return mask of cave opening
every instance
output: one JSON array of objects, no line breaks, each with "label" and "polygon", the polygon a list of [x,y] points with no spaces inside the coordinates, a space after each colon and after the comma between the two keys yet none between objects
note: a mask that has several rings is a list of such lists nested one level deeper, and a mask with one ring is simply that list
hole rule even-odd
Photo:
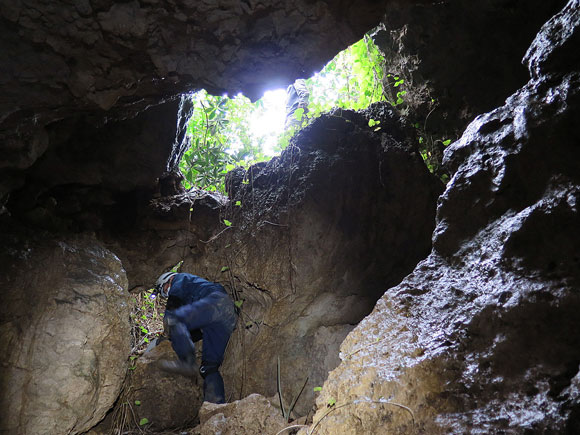
[{"label": "cave opening", "polygon": [[[179,154],[179,169],[183,177],[183,186],[187,189],[196,188],[225,193],[225,174],[238,167],[247,168],[253,164],[266,161],[285,149],[294,135],[322,114],[337,108],[361,110],[376,102],[386,101],[394,107],[402,104],[407,93],[403,78],[386,72],[384,56],[372,37],[378,32],[378,28],[369,32],[360,40],[338,53],[319,71],[309,77],[299,78],[286,89],[274,89],[266,91],[263,96],[253,103],[241,93],[232,96],[225,94],[220,96],[212,95],[203,89],[184,98],[190,98],[192,106],[186,114],[187,143],[176,150]],[[397,89],[396,96],[390,102],[386,88],[388,81]],[[373,126],[380,130],[379,122],[372,120]]]}]

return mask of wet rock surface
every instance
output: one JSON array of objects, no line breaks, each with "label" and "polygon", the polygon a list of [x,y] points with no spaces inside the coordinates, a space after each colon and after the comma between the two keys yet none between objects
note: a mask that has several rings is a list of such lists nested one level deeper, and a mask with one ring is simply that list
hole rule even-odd
[{"label": "wet rock surface", "polygon": [[58,240],[36,236],[26,240],[2,234],[1,275],[3,302],[0,311],[0,347],[2,370],[1,374],[0,431],[13,434],[80,433],[85,432],[101,420],[118,397],[126,371],[127,354],[130,350],[127,280],[119,259],[92,238],[62,238]]},{"label": "wet rock surface", "polygon": [[[294,2],[215,4],[153,0],[128,2],[90,1],[59,5],[22,0],[0,4],[0,87],[3,97],[0,107],[0,213],[2,269],[6,296],[1,325],[3,349],[1,428],[14,433],[83,432],[96,423],[116,399],[126,367],[129,334],[122,299],[115,291],[127,288],[119,262],[100,243],[120,257],[132,290],[148,288],[160,272],[184,259],[183,269],[223,283],[241,305],[242,313],[222,370],[232,400],[256,391],[270,397],[275,392],[277,357],[281,359],[281,380],[286,404],[310,378],[296,409],[305,415],[328,371],[337,366],[319,397],[315,433],[448,432],[579,432],[578,235],[579,173],[575,130],[578,114],[578,1],[573,1],[544,27],[525,57],[532,79],[502,106],[476,119],[445,155],[453,178],[439,202],[433,252],[399,285],[400,280],[429,252],[435,199],[441,191],[409,144],[416,140],[405,124],[379,107],[366,115],[336,112],[311,125],[281,157],[228,177],[231,201],[194,192],[185,195],[166,171],[182,148],[173,138],[181,126],[176,95],[196,88],[242,90],[252,96],[274,81],[285,84],[322,63],[377,22],[384,7],[365,2]],[[488,1],[466,2],[389,2],[386,23],[390,53],[415,83],[430,85],[441,108],[431,113],[428,103],[416,109],[439,134],[458,130],[477,113],[494,107],[528,79],[517,64],[537,27],[563,2]],[[244,412],[210,416],[214,429],[242,422]],[[15,221],[58,234],[44,238],[4,226]],[[370,131],[367,118],[381,119],[381,132]],[[390,285],[370,316],[355,328]],[[179,396],[167,397],[168,406],[179,406]],[[243,422],[260,434],[264,426]]]},{"label": "wet rock surface", "polygon": [[[580,362],[578,316],[580,301],[578,293],[580,240],[578,236],[580,185],[578,160],[571,158],[577,148],[574,125],[580,113],[580,77],[577,63],[570,72],[568,62],[545,62],[541,59],[564,59],[564,51],[572,48],[579,32],[579,3],[574,0],[543,28],[527,54],[533,79],[505,102],[504,106],[477,118],[446,152],[446,161],[455,173],[439,201],[433,251],[401,284],[388,290],[368,317],[361,322],[341,345],[341,364],[330,375],[317,404],[318,434],[391,432],[452,433],[486,432],[577,433],[580,400],[577,383]],[[330,399],[336,400],[336,411],[326,408]],[[548,39],[558,44],[545,44]]]}]

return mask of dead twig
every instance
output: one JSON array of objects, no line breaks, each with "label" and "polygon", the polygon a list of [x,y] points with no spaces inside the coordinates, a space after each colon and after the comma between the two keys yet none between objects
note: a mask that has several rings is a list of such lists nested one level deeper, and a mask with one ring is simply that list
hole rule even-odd
[{"label": "dead twig", "polygon": [[412,410],[406,406],[398,403],[389,401],[361,400],[356,400],[338,406],[334,406],[327,411],[314,425],[307,435],[313,435],[315,430],[322,421],[330,414],[338,409],[354,405],[363,404],[363,403],[370,404],[378,404],[391,405],[402,409],[408,412],[411,416],[413,427],[415,424],[415,419],[414,414]]},{"label": "dead twig", "polygon": [[284,428],[278,432],[277,431],[276,435],[280,435],[281,434],[287,430],[291,429],[300,428],[308,427],[308,425],[293,425]]},{"label": "dead twig", "polygon": [[287,419],[287,418],[283,401],[281,385],[280,368],[280,359],[278,356],[277,361],[277,390],[278,396],[283,418]]},{"label": "dead twig", "polygon": [[360,347],[356,349],[350,353],[345,356],[345,359],[350,357],[365,349],[383,342],[384,341],[385,341],[390,337],[386,337],[380,340],[377,340],[373,342]]}]

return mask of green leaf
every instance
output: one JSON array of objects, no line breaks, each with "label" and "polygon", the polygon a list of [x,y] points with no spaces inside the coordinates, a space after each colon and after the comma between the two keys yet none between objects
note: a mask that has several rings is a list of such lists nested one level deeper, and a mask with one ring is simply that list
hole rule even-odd
[{"label": "green leaf", "polygon": [[303,117],[304,113],[304,109],[303,108],[299,108],[294,112],[294,116],[296,120],[301,121]]},{"label": "green leaf", "polygon": [[226,266],[223,266],[221,269],[221,273],[225,272],[229,270],[230,270],[230,268]]},{"label": "green leaf", "polygon": [[149,420],[146,418],[141,418],[138,425],[143,426],[149,423]]},{"label": "green leaf", "polygon": [[315,392],[320,392],[322,389],[322,387],[318,386],[319,387],[314,387],[313,390]]},{"label": "green leaf", "polygon": [[446,140],[442,142],[444,146],[448,146],[451,142],[451,140],[449,139],[447,140]]},{"label": "green leaf", "polygon": [[223,220],[223,221],[225,225],[229,227],[232,226],[232,222],[226,219]]},{"label": "green leaf", "polygon": [[136,368],[136,366],[133,366],[129,367],[129,370],[135,370]]},{"label": "green leaf", "polygon": [[238,300],[234,302],[234,304],[237,308],[241,308],[243,304],[244,301],[242,300]]},{"label": "green leaf", "polygon": [[330,398],[328,401],[327,405],[328,407],[332,407],[336,404],[336,400],[334,398]]},{"label": "green leaf", "polygon": [[134,402],[136,406],[140,406],[141,405],[141,401],[137,400],[134,401],[136,402]]},{"label": "green leaf", "polygon": [[242,204],[241,201],[239,201],[239,200],[235,202],[235,206],[241,207]]}]

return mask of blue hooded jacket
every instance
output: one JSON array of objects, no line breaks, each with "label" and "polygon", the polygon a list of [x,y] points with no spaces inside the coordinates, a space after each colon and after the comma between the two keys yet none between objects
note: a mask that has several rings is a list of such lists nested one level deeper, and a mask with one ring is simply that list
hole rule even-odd
[{"label": "blue hooded jacket", "polygon": [[170,289],[166,307],[167,310],[174,310],[184,305],[188,305],[204,298],[215,292],[227,293],[222,285],[208,281],[198,276],[185,273],[177,273],[174,277]]}]

